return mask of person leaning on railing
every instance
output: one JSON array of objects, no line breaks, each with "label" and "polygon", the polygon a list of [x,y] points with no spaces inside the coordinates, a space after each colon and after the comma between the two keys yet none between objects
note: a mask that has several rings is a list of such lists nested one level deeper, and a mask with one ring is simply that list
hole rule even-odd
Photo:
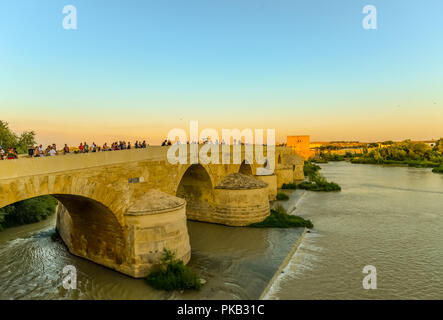
[{"label": "person leaning on railing", "polygon": [[10,150],[9,148],[6,156],[8,160],[17,159],[18,157],[18,156],[15,150],[13,149],[15,148],[10,148]]}]

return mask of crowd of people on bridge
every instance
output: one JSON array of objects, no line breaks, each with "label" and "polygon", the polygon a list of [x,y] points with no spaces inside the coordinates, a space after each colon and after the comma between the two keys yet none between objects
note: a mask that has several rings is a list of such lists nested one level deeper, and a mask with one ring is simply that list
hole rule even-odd
[{"label": "crowd of people on bridge", "polygon": [[[90,146],[87,142],[81,142],[77,148],[70,148],[66,143],[62,150],[58,150],[56,144],[49,145],[45,148],[41,144],[34,147],[28,149],[28,157],[38,157],[55,156],[61,154],[65,155],[73,153],[74,154],[94,152],[107,151],[111,151],[135,149],[147,148],[148,144],[147,144],[146,140],[140,141],[137,140],[133,146],[130,141],[122,141],[114,142],[109,146],[106,142],[101,146],[97,145],[94,141]],[[0,160],[7,160],[18,159],[19,156],[16,148],[9,148],[6,152],[0,145]]]},{"label": "crowd of people on bridge", "polygon": [[[77,148],[72,148],[65,144],[62,150],[57,150],[56,144],[48,145],[45,149],[41,144],[32,148],[28,149],[28,157],[38,157],[55,156],[61,154],[65,155],[73,153],[74,154],[107,151],[113,151],[134,149],[147,148],[146,140],[140,141],[137,140],[133,146],[130,141],[123,141],[113,142],[110,146],[105,142],[101,147],[94,142],[90,145],[86,142],[81,142]],[[0,146],[0,160],[5,160],[18,159],[18,154],[16,148],[9,148],[7,152]],[[170,146],[174,144],[180,144],[180,141],[171,142],[171,140],[165,139],[160,146]],[[198,142],[193,141],[191,144],[214,144],[209,138]],[[237,141],[234,138],[234,144],[241,144],[241,140]],[[219,144],[219,140],[215,140],[215,144]],[[223,139],[220,144],[225,144]],[[190,143],[188,140],[186,144]]]},{"label": "crowd of people on bridge", "polygon": [[[93,152],[108,151],[127,150],[135,148],[136,149],[142,148],[146,148],[147,144],[145,140],[141,141],[137,140],[132,147],[131,142],[122,141],[114,142],[109,146],[106,142],[101,147],[94,142],[90,145],[87,144],[87,142],[81,143],[80,144],[77,150],[74,151],[74,153],[84,153]],[[65,144],[64,153],[69,153],[69,148]]]},{"label": "crowd of people on bridge", "polygon": [[18,157],[18,153],[16,149],[17,148],[10,148],[6,151],[4,150],[2,146],[0,146],[0,160],[8,160],[17,159]]}]

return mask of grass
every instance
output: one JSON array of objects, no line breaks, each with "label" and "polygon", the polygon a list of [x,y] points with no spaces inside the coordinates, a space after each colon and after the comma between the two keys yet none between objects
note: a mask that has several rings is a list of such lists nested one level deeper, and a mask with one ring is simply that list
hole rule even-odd
[{"label": "grass", "polygon": [[289,197],[286,193],[282,192],[278,192],[276,196],[276,199],[279,200],[288,200],[289,198]]},{"label": "grass", "polygon": [[248,226],[250,227],[257,228],[296,228],[300,227],[313,228],[313,225],[311,221],[302,218],[298,216],[288,215],[285,209],[281,206],[277,206],[275,209],[271,209],[270,215],[263,221],[258,223],[254,223]]},{"label": "grass", "polygon": [[156,289],[169,291],[178,290],[185,290],[189,289],[200,290],[202,286],[200,278],[188,267],[182,261],[175,258],[175,253],[165,248],[160,263],[160,271],[151,273],[146,279],[147,283]]}]

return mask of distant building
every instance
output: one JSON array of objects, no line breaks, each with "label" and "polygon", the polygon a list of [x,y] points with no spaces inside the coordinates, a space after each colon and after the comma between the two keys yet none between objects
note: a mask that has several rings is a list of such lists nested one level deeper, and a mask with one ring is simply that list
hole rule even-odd
[{"label": "distant building", "polygon": [[314,153],[310,148],[310,136],[308,135],[300,135],[296,136],[287,136],[287,146],[292,148],[297,154],[301,156],[306,160],[310,158],[310,157],[314,155]]}]

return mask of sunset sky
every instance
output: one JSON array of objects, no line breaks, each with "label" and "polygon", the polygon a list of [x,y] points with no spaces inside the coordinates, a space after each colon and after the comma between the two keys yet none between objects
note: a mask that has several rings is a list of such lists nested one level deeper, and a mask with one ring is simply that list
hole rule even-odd
[{"label": "sunset sky", "polygon": [[[278,141],[284,141],[287,135],[310,134],[312,140],[354,140],[365,141],[439,138],[443,136],[443,0],[392,0],[386,1],[332,0],[139,0],[114,1],[108,0],[1,0],[0,5],[0,119],[8,121],[13,131],[34,130],[40,143],[75,144],[84,141],[100,143],[126,139],[145,139],[151,144],[158,144],[172,128],[189,128],[189,120],[198,120],[201,129],[206,128],[275,128]],[[377,7],[377,30],[366,30],[362,28],[363,8],[367,3]],[[77,8],[78,30],[63,30],[63,6],[71,4]]]}]

